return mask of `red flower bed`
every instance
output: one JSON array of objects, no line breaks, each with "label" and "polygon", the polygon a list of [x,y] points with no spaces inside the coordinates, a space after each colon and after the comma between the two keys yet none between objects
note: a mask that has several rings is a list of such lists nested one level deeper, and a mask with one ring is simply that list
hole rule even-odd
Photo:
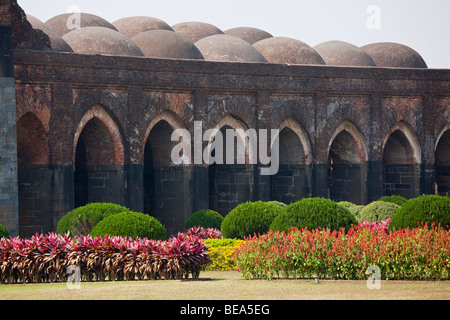
[{"label": "red flower bed", "polygon": [[99,237],[81,236],[73,238],[51,233],[47,235],[36,235],[28,239],[18,238],[0,238],[0,283],[25,283],[66,281],[68,276],[66,273],[70,266],[80,267],[81,281],[89,281],[149,279],[179,279],[190,274],[195,278],[199,277],[200,270],[211,262],[207,249],[199,237],[192,235],[181,234],[166,241],[161,241],[137,238],[135,239],[119,237]]},{"label": "red flower bed", "polygon": [[382,279],[403,279],[426,280],[449,279],[450,261],[450,231],[435,226],[429,227],[425,225],[411,230],[407,229],[395,230],[389,234],[385,228],[375,227],[365,223],[354,227],[347,232],[343,229],[331,232],[329,229],[301,230],[294,228],[288,233],[275,231],[249,238],[244,243],[235,253],[238,268],[245,278],[271,279],[276,278],[312,278],[335,279],[349,279],[356,280],[367,279],[366,270],[373,265],[380,267]]}]

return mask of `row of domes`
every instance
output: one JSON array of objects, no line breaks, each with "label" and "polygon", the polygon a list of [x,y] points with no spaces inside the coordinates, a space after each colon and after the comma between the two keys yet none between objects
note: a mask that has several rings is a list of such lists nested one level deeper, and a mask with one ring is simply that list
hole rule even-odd
[{"label": "row of domes", "polygon": [[68,28],[78,21],[70,13],[56,16],[44,23],[32,16],[27,15],[28,20],[35,29],[40,29],[48,35],[54,51],[71,52],[82,54],[102,54],[126,56],[181,59],[201,59],[213,61],[274,63],[287,64],[388,67],[403,68],[428,68],[420,55],[409,47],[396,43],[376,43],[360,47],[342,41],[330,41],[311,47],[300,40],[284,37],[274,37],[267,32],[256,28],[244,27],[235,28],[224,31],[208,23],[196,22],[186,22],[170,26],[162,20],[150,17],[132,17],[120,19],[111,23],[96,15],[81,13],[79,17],[80,28],[72,30]]}]

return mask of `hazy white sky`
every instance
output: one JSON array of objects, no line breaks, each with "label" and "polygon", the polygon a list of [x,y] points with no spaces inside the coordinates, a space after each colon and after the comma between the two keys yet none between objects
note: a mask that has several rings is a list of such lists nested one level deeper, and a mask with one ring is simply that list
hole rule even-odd
[{"label": "hazy white sky", "polygon": [[[199,21],[211,23],[224,31],[234,27],[246,26],[260,28],[276,36],[284,36],[298,39],[312,46],[328,40],[342,40],[360,46],[375,42],[396,42],[408,45],[420,53],[430,68],[450,68],[450,0],[280,0],[153,0],[18,0],[19,5],[28,13],[45,22],[53,16],[67,12],[68,8],[75,5],[83,12],[95,14],[111,22],[124,17],[135,16],[149,16],[161,19],[171,25],[188,21]],[[372,5],[379,9],[379,15],[374,11],[367,11]],[[368,28],[367,21],[376,29]]]}]

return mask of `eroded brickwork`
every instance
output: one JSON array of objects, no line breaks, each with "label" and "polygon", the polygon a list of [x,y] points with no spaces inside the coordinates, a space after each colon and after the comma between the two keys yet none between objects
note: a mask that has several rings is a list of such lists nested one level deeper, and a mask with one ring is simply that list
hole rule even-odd
[{"label": "eroded brickwork", "polygon": [[[53,230],[59,218],[74,207],[91,201],[109,201],[123,204],[136,211],[146,212],[160,219],[171,233],[182,231],[185,219],[196,210],[212,208],[224,215],[243,201],[276,200],[289,203],[311,195],[364,204],[387,194],[401,194],[409,198],[424,193],[447,192],[450,188],[448,176],[450,145],[450,70],[424,69],[366,68],[239,63],[135,58],[114,56],[65,54],[55,52],[23,50],[17,45],[12,64],[16,83],[2,89],[2,110],[8,110],[7,118],[2,117],[0,199],[19,202],[17,211],[6,211],[7,202],[2,202],[0,222],[25,235]],[[280,129],[280,168],[275,176],[261,176],[261,163],[253,164],[250,148],[246,147],[245,164],[193,164],[194,150],[187,156],[191,164],[175,167],[169,154],[177,142],[170,139],[174,129],[186,129],[191,135],[194,146],[194,121],[201,121],[204,129]],[[19,167],[14,166],[13,149],[19,153]],[[18,196],[14,195],[14,185],[19,185]],[[207,147],[208,141],[201,141],[202,150]],[[14,137],[16,122],[18,137]]]}]

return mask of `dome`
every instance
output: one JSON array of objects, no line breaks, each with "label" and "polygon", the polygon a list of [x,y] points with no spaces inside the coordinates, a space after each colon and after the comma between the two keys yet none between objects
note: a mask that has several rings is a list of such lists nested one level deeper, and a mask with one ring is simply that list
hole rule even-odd
[{"label": "dome", "polygon": [[73,52],[72,48],[58,35],[50,29],[41,21],[33,16],[27,14],[27,19],[34,29],[38,29],[44,32],[49,38],[51,46],[52,51],[63,52]]},{"label": "dome", "polygon": [[375,66],[374,62],[369,55],[355,45],[346,42],[340,41],[329,41],[320,44],[314,47],[314,48],[323,59],[327,65],[344,66]]},{"label": "dome", "polygon": [[414,50],[407,46],[401,44],[389,42],[382,42],[370,44],[360,48],[369,55],[373,60],[378,67],[412,68],[427,68],[427,65],[421,56]]},{"label": "dome", "polygon": [[[73,31],[75,28],[71,29],[67,28],[67,24],[75,23],[75,21],[68,20],[77,13],[65,13],[67,14],[62,14],[54,17],[45,22],[45,25],[57,34],[62,37],[69,32]],[[108,28],[117,31],[117,29],[110,23],[104,19],[95,15],[86,13],[80,13],[80,28],[89,27],[95,26]]]},{"label": "dome", "polygon": [[179,34],[189,39],[194,43],[201,39],[212,35],[219,34],[224,34],[221,30],[213,25],[207,23],[199,22],[184,22],[172,26],[173,30]]},{"label": "dome", "polygon": [[173,31],[173,29],[165,22],[159,19],[151,17],[139,16],[133,16],[135,17],[130,17],[119,19],[111,24],[120,32],[130,38],[142,32],[153,30],[166,30]]},{"label": "dome", "polygon": [[325,65],[324,61],[318,53],[311,47],[300,40],[284,37],[272,37],[257,42],[253,45],[266,59],[269,63],[292,64],[306,64]]},{"label": "dome", "polygon": [[146,57],[163,58],[186,59],[203,59],[202,55],[192,41],[172,31],[164,30],[152,30],[137,34],[132,39],[142,51]]},{"label": "dome", "polygon": [[267,61],[259,51],[247,42],[239,38],[233,36],[222,34],[215,35],[204,38],[195,43],[197,47],[204,56],[205,60],[216,61],[239,62],[254,62],[265,63]]},{"label": "dome", "polygon": [[270,38],[273,36],[271,34],[263,30],[255,28],[249,27],[236,27],[238,28],[234,28],[224,31],[224,33],[233,36],[240,38],[243,40],[247,41],[248,43],[253,44],[259,41],[265,39]]},{"label": "dome", "polygon": [[74,30],[62,37],[71,47],[75,53],[84,54],[102,54],[124,56],[138,56],[143,57],[144,55],[138,46],[129,38],[117,31],[102,27],[87,27]]}]

